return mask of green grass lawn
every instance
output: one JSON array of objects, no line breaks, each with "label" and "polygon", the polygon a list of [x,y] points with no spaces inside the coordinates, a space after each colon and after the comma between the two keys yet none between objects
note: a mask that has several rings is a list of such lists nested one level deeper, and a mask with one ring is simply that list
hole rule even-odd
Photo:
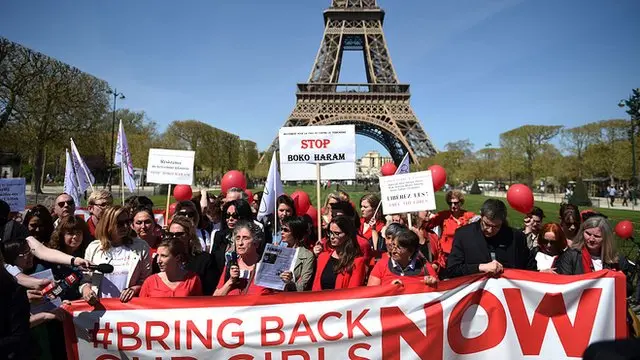
[{"label": "green grass lawn", "polygon": [[[628,210],[618,210],[602,208],[596,209],[605,215],[611,220],[613,227],[618,222],[622,220],[628,220],[633,221],[635,237],[640,239],[640,212]],[[539,202],[535,204],[544,211],[545,215],[544,223],[549,222],[559,222],[559,210],[560,204],[543,202]],[[478,213],[482,204],[488,197],[481,195],[473,195],[467,194],[465,197],[465,208],[466,210]],[[341,186],[340,189],[346,191],[359,209],[359,199],[367,193],[362,186]],[[286,186],[284,191],[290,194],[297,190],[301,189],[308,193],[314,207],[317,206],[316,195],[316,189],[314,185],[305,185],[301,186]],[[508,216],[508,220],[511,226],[518,228],[523,226],[523,215],[514,210],[509,207]],[[436,195],[436,202],[438,210],[446,209],[445,192],[438,192]],[[151,197],[157,208],[165,208],[166,195],[156,195]],[[632,244],[620,240],[619,244],[625,254],[632,249]],[[335,186],[330,189],[323,189],[321,193],[321,207],[328,193],[336,190]],[[255,192],[263,189],[252,189]],[[506,202],[506,198],[501,200]]]}]

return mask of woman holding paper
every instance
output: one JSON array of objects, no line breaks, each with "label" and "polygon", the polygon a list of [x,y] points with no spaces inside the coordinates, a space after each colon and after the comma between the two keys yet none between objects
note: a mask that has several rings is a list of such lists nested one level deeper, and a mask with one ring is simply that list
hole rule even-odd
[{"label": "woman holding paper", "polygon": [[80,291],[84,299],[91,304],[95,303],[98,298],[118,298],[123,302],[127,302],[139,294],[143,282],[152,272],[149,244],[134,236],[131,226],[130,212],[128,208],[116,205],[105,209],[96,229],[96,239],[89,244],[85,252],[85,259],[97,264],[108,263],[114,267],[114,271],[108,274],[104,274],[97,271],[92,272],[87,281],[80,286]]},{"label": "woman holding paper", "polygon": [[282,280],[287,284],[287,290],[302,291],[311,290],[316,262],[315,256],[311,251],[304,247],[305,237],[308,228],[306,223],[302,217],[287,217],[282,220],[281,231],[282,242],[288,247],[297,249],[293,272],[289,271],[284,271],[281,275]]},{"label": "woman holding paper", "polygon": [[334,217],[329,226],[329,239],[332,251],[323,252],[318,256],[317,267],[312,290],[317,291],[332,289],[350,288],[362,286],[364,283],[366,268],[365,258],[363,257],[356,239],[357,235],[357,231],[353,218],[342,216]]},{"label": "woman holding paper", "polygon": [[272,290],[256,285],[254,280],[260,256],[258,250],[264,238],[264,233],[256,224],[250,221],[240,221],[236,223],[233,229],[232,235],[235,245],[235,252],[232,252],[230,258],[225,266],[221,277],[213,296],[241,295],[250,294],[268,294],[273,292]]}]

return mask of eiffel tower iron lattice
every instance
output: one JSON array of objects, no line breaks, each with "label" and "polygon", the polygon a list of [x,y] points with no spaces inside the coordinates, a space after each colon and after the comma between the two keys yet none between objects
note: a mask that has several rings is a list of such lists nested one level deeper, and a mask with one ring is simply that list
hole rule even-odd
[{"label": "eiffel tower iron lattice", "polygon": [[[320,48],[307,83],[297,84],[296,106],[283,126],[302,126],[356,124],[356,133],[376,140],[388,150],[395,163],[399,164],[405,153],[409,152],[412,162],[417,163],[419,157],[433,156],[437,151],[415,114],[410,104],[409,85],[399,82],[390,57],[383,30],[385,12],[377,4],[377,0],[332,0],[331,7],[324,11],[325,30]],[[344,51],[363,51],[367,84],[353,84],[339,83],[339,78]],[[265,154],[278,150],[277,136]]]}]

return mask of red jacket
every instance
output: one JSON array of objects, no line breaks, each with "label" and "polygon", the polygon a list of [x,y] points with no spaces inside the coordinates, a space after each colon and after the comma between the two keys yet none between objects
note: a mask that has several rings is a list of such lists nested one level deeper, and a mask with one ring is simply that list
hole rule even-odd
[{"label": "red jacket", "polygon": [[[366,269],[366,265],[364,257],[355,257],[352,269],[350,272],[344,272],[337,274],[336,279],[335,289],[350,288],[358,287],[364,285]],[[323,252],[318,256],[317,265],[312,291],[322,291],[321,284],[321,280],[322,274],[331,256],[332,252]]]}]

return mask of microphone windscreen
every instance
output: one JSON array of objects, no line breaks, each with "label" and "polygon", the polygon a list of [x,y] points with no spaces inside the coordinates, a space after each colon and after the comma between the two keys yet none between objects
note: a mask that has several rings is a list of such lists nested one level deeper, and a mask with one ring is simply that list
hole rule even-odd
[{"label": "microphone windscreen", "polygon": [[115,270],[114,269],[113,265],[109,264],[98,264],[95,268],[95,270],[105,274],[111,273]]}]

